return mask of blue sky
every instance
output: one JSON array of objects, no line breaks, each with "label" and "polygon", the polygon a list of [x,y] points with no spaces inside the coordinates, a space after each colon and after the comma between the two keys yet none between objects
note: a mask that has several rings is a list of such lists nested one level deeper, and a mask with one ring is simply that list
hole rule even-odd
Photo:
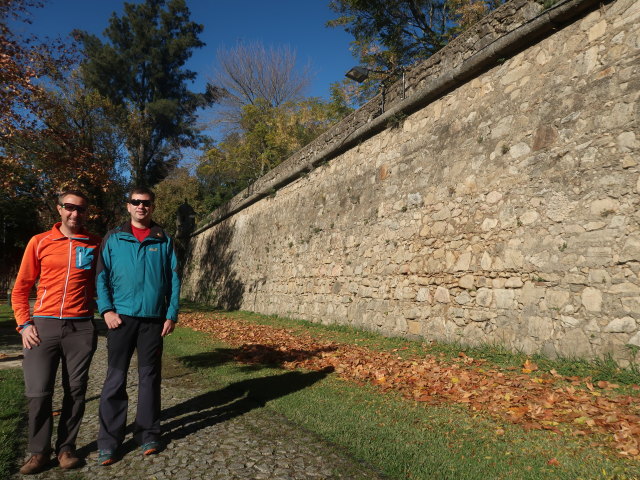
[{"label": "blue sky", "polygon": [[[221,46],[232,47],[239,41],[249,42],[260,41],[266,46],[288,45],[297,52],[297,59],[301,65],[309,63],[315,75],[307,95],[328,98],[330,83],[341,80],[348,69],[356,63],[349,50],[350,36],[341,29],[325,27],[326,21],[336,16],[328,7],[329,0],[187,0],[194,21],[204,25],[204,31],[200,38],[208,45],[195,51],[187,67],[199,74],[192,90],[202,91],[207,77],[213,71],[217,48]],[[47,0],[45,7],[33,12],[33,24],[27,29],[38,36],[63,37],[76,28],[100,35],[106,27],[112,12],[122,13],[123,0]]]}]

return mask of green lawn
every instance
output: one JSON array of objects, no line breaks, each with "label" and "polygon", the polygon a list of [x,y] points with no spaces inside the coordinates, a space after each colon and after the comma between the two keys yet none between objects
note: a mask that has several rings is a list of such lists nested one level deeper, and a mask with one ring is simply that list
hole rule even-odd
[{"label": "green lawn", "polygon": [[[300,372],[293,378],[291,372],[267,365],[242,366],[229,361],[230,347],[201,333],[179,327],[166,343],[166,352],[199,372],[201,381],[215,389],[240,382],[249,383],[255,382],[262,387],[252,389],[250,395],[294,422],[335,444],[340,450],[372,466],[391,478],[400,479],[567,479],[638,479],[639,462],[617,458],[611,451],[592,446],[590,438],[583,439],[544,431],[524,431],[522,427],[498,421],[457,406],[427,406],[401,398],[393,393],[382,394],[374,387],[356,385],[339,379],[336,375],[313,372]],[[292,320],[231,311],[229,316],[266,324],[275,325],[325,338],[389,348],[408,345],[406,340],[390,339],[341,327],[328,327]],[[503,352],[503,362],[517,364],[520,360]],[[413,349],[434,348],[415,343]],[[598,369],[598,365],[585,362],[590,370]],[[634,372],[620,371],[621,378],[628,373],[634,378]]]},{"label": "green lawn", "polygon": [[[21,369],[10,369],[8,370],[0,370],[0,478],[4,479],[9,477],[17,468],[17,460],[22,460],[24,444],[24,427],[26,419],[23,379]],[[15,348],[19,343],[20,339],[15,330],[15,321],[12,316],[11,309],[5,305],[0,305],[0,349]]]}]

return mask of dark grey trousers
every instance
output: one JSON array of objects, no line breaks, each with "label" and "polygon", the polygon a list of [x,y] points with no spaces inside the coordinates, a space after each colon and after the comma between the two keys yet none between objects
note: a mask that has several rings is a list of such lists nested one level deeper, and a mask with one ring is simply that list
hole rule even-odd
[{"label": "dark grey trousers", "polygon": [[28,403],[28,450],[32,453],[43,453],[47,454],[51,451],[52,421],[52,400],[58,367],[62,362],[62,374],[63,400],[57,432],[56,451],[75,450],[75,444],[85,408],[85,397],[91,360],[96,348],[97,336],[94,324],[92,320],[76,321],[35,317],[34,321],[41,343],[30,349],[24,349],[23,369],[25,384],[25,392]]},{"label": "dark grey trousers", "polygon": [[100,424],[97,442],[99,450],[115,450],[124,442],[128,403],[128,396],[126,391],[127,373],[134,350],[137,350],[138,364],[138,398],[136,416],[134,427],[134,437],[140,445],[160,439],[161,386],[161,361],[163,346],[162,331],[164,320],[119,315],[123,323],[117,328],[108,331],[108,369],[101,396],[99,416]]}]

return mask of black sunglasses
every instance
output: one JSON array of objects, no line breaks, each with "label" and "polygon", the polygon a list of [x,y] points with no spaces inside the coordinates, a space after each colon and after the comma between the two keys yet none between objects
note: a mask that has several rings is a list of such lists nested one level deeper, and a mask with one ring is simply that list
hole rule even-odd
[{"label": "black sunglasses", "polygon": [[71,212],[77,211],[79,214],[83,214],[87,212],[87,207],[77,205],[70,203],[63,203],[59,206],[63,207],[66,211]]},{"label": "black sunglasses", "polygon": [[146,207],[150,207],[152,204],[151,200],[131,199],[127,202],[134,206],[138,206],[141,204]]}]

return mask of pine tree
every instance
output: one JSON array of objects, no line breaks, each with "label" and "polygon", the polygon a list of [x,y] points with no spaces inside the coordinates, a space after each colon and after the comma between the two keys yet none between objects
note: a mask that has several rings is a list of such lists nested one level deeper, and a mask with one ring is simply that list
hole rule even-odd
[{"label": "pine tree", "polygon": [[205,45],[198,37],[204,27],[192,21],[185,0],[147,0],[140,4],[125,3],[123,16],[119,17],[114,13],[104,34],[108,41],[104,43],[97,37],[84,32],[76,32],[82,42],[87,59],[83,64],[85,84],[96,89],[120,108],[115,120],[121,128],[128,154],[132,184],[152,186],[167,176],[178,163],[181,148],[198,146],[202,139],[195,127],[195,113],[198,108],[211,104],[214,100],[212,90],[199,94],[190,91],[186,85],[196,77],[196,73],[184,68],[194,49]]}]

